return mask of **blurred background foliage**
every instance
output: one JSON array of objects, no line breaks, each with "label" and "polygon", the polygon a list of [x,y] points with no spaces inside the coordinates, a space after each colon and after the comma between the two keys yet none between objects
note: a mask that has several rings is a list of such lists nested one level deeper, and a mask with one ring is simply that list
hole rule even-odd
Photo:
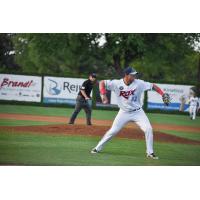
[{"label": "blurred background foliage", "polygon": [[31,33],[19,34],[21,33],[13,34],[0,33],[0,73],[16,73],[50,75],[78,77],[87,77],[90,72],[96,72],[100,78],[119,78],[123,69],[130,65],[135,67],[140,73],[140,77],[149,81],[160,82],[177,83],[194,84],[198,85],[200,82],[200,34],[196,33],[168,33],[164,34],[158,33],[136,33],[138,34],[124,33],[59,33],[35,34]]}]

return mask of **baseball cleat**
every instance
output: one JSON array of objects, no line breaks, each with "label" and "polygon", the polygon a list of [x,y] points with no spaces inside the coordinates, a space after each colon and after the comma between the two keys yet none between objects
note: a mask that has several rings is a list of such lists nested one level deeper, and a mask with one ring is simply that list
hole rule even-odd
[{"label": "baseball cleat", "polygon": [[156,159],[160,159],[153,153],[151,154],[147,154],[147,158]]},{"label": "baseball cleat", "polygon": [[94,154],[99,153],[99,150],[98,152],[95,148],[91,150],[91,153]]}]

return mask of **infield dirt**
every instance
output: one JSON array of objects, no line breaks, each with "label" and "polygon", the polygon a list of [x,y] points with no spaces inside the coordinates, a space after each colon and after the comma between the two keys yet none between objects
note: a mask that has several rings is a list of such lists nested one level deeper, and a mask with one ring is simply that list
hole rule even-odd
[{"label": "infield dirt", "polygon": [[[77,119],[76,124],[74,125],[67,125],[68,118],[64,117],[44,116],[29,115],[19,114],[0,114],[0,119],[10,119],[21,120],[40,121],[51,122],[62,123],[66,124],[51,125],[29,126],[1,126],[0,129],[3,130],[8,130],[14,132],[19,132],[34,133],[38,134],[40,133],[61,135],[65,134],[72,135],[76,135],[99,136],[103,136],[112,124],[112,120],[93,120],[93,126],[89,126],[85,125],[85,119]],[[165,142],[176,143],[187,144],[200,145],[200,141],[193,140],[180,137],[164,133],[159,130],[168,130],[187,131],[191,132],[200,133],[200,127],[179,126],[175,125],[157,124],[152,124],[154,131],[154,141]],[[126,127],[121,130],[117,137],[123,138],[144,140],[144,136],[143,132],[137,127],[135,123],[129,123]]]}]

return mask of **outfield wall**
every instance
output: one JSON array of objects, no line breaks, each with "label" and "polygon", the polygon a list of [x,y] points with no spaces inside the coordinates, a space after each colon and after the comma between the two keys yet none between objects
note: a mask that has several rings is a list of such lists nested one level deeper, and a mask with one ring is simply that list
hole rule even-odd
[{"label": "outfield wall", "polygon": [[75,105],[75,101],[79,91],[82,84],[86,79],[74,78],[56,77],[44,76],[43,87],[43,103],[63,104]]},{"label": "outfield wall", "polygon": [[[57,105],[61,104],[68,105],[75,105],[77,95],[79,91],[82,84],[86,79],[78,78],[57,77],[51,76],[34,76],[24,75],[4,74],[0,74],[0,100],[12,101],[31,102],[37,102],[43,104],[53,104]],[[188,100],[192,85],[184,85],[160,84],[156,84],[164,90],[162,91],[169,93],[172,98],[171,103],[168,107],[164,106],[161,96],[154,91],[147,91],[147,100],[142,94],[141,100],[141,104],[147,105],[147,110],[151,110],[174,111],[188,111]],[[109,104],[107,105],[102,104],[97,84],[92,96],[93,96],[93,103],[94,107],[104,107],[113,108],[117,107],[117,103],[116,98],[114,92],[108,92]]]},{"label": "outfield wall", "polygon": [[0,74],[0,99],[3,100],[11,100],[20,101],[37,102],[41,102],[41,99],[42,77],[36,76],[15,75],[9,74]]},{"label": "outfield wall", "polygon": [[183,111],[187,111],[187,113],[189,109],[189,105],[188,103],[190,94],[192,93],[191,88],[194,86],[190,85],[179,85],[165,84],[161,84],[157,83],[156,85],[158,85],[162,90],[170,95],[171,99],[171,103],[167,106],[164,105],[161,97],[158,93],[152,90],[153,91],[148,91],[147,95],[148,95],[147,105],[147,109],[151,109],[168,110]]}]

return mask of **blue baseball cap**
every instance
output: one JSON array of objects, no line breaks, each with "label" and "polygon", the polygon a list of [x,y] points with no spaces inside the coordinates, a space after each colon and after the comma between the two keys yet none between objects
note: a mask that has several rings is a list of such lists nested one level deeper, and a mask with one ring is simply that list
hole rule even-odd
[{"label": "blue baseball cap", "polygon": [[125,73],[123,74],[130,75],[128,74],[135,75],[139,73],[132,67],[128,67],[126,68],[125,68],[123,72]]}]

